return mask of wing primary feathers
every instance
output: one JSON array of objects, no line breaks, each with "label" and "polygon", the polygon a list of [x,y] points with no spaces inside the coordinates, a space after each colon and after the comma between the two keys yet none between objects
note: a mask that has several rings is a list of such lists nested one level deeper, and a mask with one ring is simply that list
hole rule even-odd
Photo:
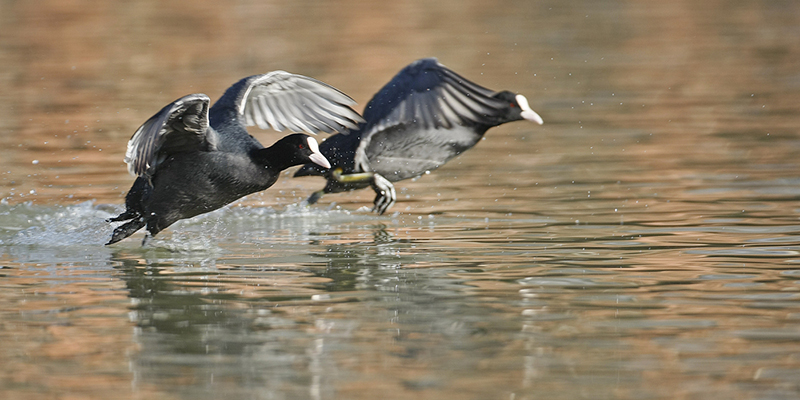
[{"label": "wing primary feathers", "polygon": [[151,176],[168,154],[199,149],[214,149],[217,142],[214,131],[209,128],[208,114],[210,101],[207,95],[201,94],[191,94],[183,97],[167,105],[138,128],[128,143],[125,159],[130,173],[139,176]]},{"label": "wing primary feathers", "polygon": [[356,103],[354,100],[334,87],[315,79],[282,71],[276,71],[247,78],[247,87],[243,92],[238,109],[244,123],[249,126],[254,124],[264,129],[270,128],[280,131],[285,129],[315,134],[319,132],[346,132],[350,129],[355,129],[364,119],[348,106]]}]

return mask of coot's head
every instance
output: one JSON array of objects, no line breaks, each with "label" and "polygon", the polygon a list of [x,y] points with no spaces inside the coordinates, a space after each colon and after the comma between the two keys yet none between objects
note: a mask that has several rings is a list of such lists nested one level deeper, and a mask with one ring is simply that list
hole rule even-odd
[{"label": "coot's head", "polygon": [[303,134],[291,134],[281,139],[270,147],[272,155],[270,164],[279,168],[284,169],[296,165],[311,163],[327,168],[331,167],[329,161],[320,153],[318,143],[313,137]]},{"label": "coot's head", "polygon": [[509,91],[503,91],[496,94],[494,97],[505,101],[509,103],[508,113],[506,117],[508,121],[527,120],[534,122],[541,125],[543,122],[542,118],[534,111],[530,107],[526,97],[520,94],[515,94]]}]

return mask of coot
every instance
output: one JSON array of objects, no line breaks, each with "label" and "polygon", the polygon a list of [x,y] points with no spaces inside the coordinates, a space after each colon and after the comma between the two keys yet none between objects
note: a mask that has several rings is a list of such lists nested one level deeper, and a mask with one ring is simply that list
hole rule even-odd
[{"label": "coot", "polygon": [[203,94],[187,95],[166,106],[142,125],[129,141],[125,159],[130,173],[137,177],[126,197],[126,211],[108,221],[129,221],[115,229],[108,244],[116,243],[146,226],[149,233],[143,243],[178,220],[188,218],[217,209],[246,195],[266,189],[275,183],[281,170],[309,162],[327,169],[331,166],[319,151],[317,143],[311,136],[298,133],[287,136],[266,148],[246,132],[245,126],[257,125],[262,128],[309,132],[343,132],[356,127],[363,119],[349,107],[355,101],[332,86],[311,78],[282,71],[275,72],[247,77],[236,83],[209,109],[210,98]]},{"label": "coot", "polygon": [[363,188],[371,186],[376,193],[373,210],[381,215],[395,202],[396,196],[392,182],[420,176],[441,166],[451,159],[474,146],[483,136],[488,129],[512,121],[527,120],[542,124],[542,118],[530,108],[527,99],[522,95],[506,91],[496,92],[480,86],[462,77],[438,62],[435,58],[426,58],[414,62],[404,68],[369,101],[364,112],[365,121],[347,135],[337,134],[330,137],[320,145],[320,151],[332,163],[331,169],[308,163],[293,176],[322,175],[328,180],[326,186],[308,199],[309,204],[316,202],[323,194]]}]

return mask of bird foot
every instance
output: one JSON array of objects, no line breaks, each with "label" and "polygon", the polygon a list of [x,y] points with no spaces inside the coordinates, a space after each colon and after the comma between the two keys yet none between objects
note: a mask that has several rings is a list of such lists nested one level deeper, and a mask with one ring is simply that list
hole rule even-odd
[{"label": "bird foot", "polygon": [[372,180],[370,184],[376,194],[372,211],[378,214],[382,214],[396,202],[396,192],[394,187],[390,181],[378,174],[373,174]]},{"label": "bird foot", "polygon": [[312,205],[316,203],[325,193],[324,190],[320,190],[315,192],[310,195],[306,201],[305,201],[307,205]]}]

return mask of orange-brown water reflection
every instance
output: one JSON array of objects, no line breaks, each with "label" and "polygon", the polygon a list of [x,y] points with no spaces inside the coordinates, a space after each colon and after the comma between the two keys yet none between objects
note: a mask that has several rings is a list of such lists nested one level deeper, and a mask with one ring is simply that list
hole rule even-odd
[{"label": "orange-brown water reflection", "polygon": [[[0,160],[2,269],[0,275],[0,391],[8,398],[454,398],[796,398],[800,392],[800,226],[797,222],[800,151],[797,128],[800,4],[773,1],[639,2],[488,1],[287,3],[278,1],[164,2],[49,1],[0,3]],[[355,211],[373,200],[370,191],[326,196],[310,211],[294,205],[323,184],[319,179],[283,177],[276,186],[229,209],[174,225],[143,251],[135,238],[110,249],[102,246],[110,228],[101,220],[117,211],[132,180],[121,161],[128,138],[139,125],[169,101],[195,91],[217,98],[230,84],[247,75],[281,69],[317,77],[347,92],[363,106],[374,92],[409,61],[431,55],[487,87],[523,92],[546,121],[542,127],[516,123],[493,129],[478,146],[428,176],[398,184],[397,214],[378,217]],[[270,144],[283,134],[253,130],[258,139]]]}]

